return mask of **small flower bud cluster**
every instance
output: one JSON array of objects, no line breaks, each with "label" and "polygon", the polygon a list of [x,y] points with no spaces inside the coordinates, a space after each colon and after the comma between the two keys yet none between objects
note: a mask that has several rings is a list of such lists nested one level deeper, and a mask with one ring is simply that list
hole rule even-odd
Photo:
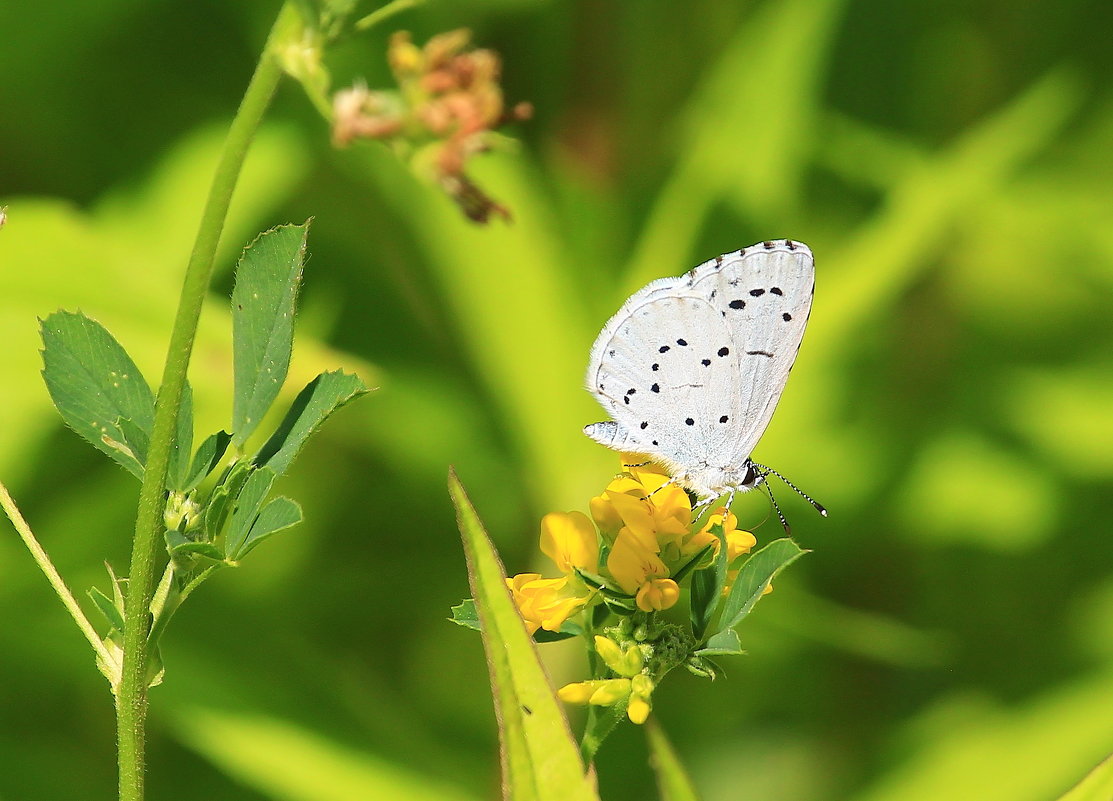
[{"label": "small flower bud cluster", "polygon": [[529,119],[533,108],[525,102],[506,109],[500,84],[501,61],[495,52],[485,49],[469,49],[470,33],[462,29],[434,36],[422,48],[414,44],[407,32],[397,32],[391,39],[387,58],[399,88],[393,91],[372,91],[361,85],[335,93],[333,101],[333,141],[343,147],[360,138],[386,141],[408,157],[413,168],[438,183],[471,220],[486,222],[492,213],[508,218],[508,211],[485,194],[464,172],[469,158],[493,148],[500,142],[496,129],[511,121]]}]

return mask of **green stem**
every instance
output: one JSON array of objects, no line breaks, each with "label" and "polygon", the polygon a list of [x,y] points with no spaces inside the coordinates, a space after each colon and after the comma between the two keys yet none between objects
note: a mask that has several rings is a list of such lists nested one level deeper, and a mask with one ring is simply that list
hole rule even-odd
[{"label": "green stem", "polygon": [[65,607],[102,662],[111,683],[114,675],[118,678],[119,666],[80,607],[78,603],[26,522],[5,486],[0,481],[0,504]]},{"label": "green stem", "polygon": [[421,5],[425,0],[393,0],[360,19],[352,26],[358,31],[364,31],[374,26],[388,18],[398,13]]},{"label": "green stem", "polygon": [[216,251],[235,185],[248,149],[283,72],[273,50],[280,35],[297,22],[297,12],[289,1],[281,9],[228,134],[204,209],[199,229],[186,271],[159,392],[138,509],[125,606],[123,670],[116,696],[120,801],[142,801],[144,794],[145,721],[148,705],[148,688],[150,611],[156,556],[162,535],[166,475],[180,401],[202,305],[208,289]]}]

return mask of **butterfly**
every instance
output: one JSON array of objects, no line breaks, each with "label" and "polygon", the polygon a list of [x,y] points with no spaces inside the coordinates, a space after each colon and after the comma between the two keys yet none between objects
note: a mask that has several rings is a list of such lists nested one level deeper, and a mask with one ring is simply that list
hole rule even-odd
[{"label": "butterfly", "polygon": [[[810,248],[792,240],[772,240],[719,256],[680,276],[655,280],[632,295],[606,324],[591,349],[586,386],[613,419],[585,426],[584,433],[596,442],[618,451],[642,454],[668,468],[673,482],[696,494],[699,508],[728,495],[755,488],[771,473],[778,476],[826,516],[824,508],[770,468],[749,458],[771,419],[799,349],[811,309],[814,290],[814,261]],[[789,528],[774,499],[773,504],[785,530]]]}]

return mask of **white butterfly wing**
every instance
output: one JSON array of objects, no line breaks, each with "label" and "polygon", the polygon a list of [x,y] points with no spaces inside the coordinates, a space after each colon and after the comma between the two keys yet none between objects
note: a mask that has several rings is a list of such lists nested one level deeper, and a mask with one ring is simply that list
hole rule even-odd
[{"label": "white butterfly wing", "polygon": [[701,265],[693,270],[693,288],[719,308],[738,346],[738,372],[741,376],[735,407],[738,422],[729,465],[738,467],[746,460],[763,434],[774,412],[798,353],[810,313],[814,291],[814,259],[808,246],[789,240],[777,240],[759,244]]},{"label": "white butterfly wing", "polygon": [[733,440],[731,430],[732,412],[723,400],[738,396],[738,377],[732,357],[735,349],[728,323],[713,305],[691,289],[690,275],[657,281],[632,296],[604,328],[593,348],[588,374],[589,388],[615,422],[590,425],[584,432],[597,441],[615,449],[647,454],[686,469],[727,456]]},{"label": "white butterfly wing", "polygon": [[798,350],[810,310],[814,283],[814,267],[810,249],[799,243],[784,240],[759,244],[706,262],[681,277],[656,280],[632,296],[605,326],[592,349],[587,378],[588,388],[614,420],[584,428],[591,438],[613,449],[649,454],[689,473],[708,467],[740,469],[769,423]]}]

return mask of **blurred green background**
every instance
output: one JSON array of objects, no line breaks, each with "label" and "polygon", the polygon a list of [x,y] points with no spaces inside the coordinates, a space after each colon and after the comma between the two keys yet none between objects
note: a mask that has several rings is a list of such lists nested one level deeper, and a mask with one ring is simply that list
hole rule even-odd
[{"label": "blurred green background", "polygon": [[[493,799],[498,791],[495,727],[479,637],[444,620],[468,587],[444,478],[454,463],[512,572],[548,567],[535,555],[539,517],[548,510],[586,509],[618,462],[578,432],[602,415],[581,385],[590,343],[609,315],[639,285],[764,238],[807,241],[817,255],[817,296],[809,330],[781,406],[757,452],[831,509],[826,521],[785,490],[779,498],[809,556],[791,569],[740,632],[749,652],[713,684],[675,673],[655,695],[656,711],[708,801],[914,801],[945,798],[1022,801],[1054,798],[1113,749],[1113,57],[1113,6],[1100,2],[785,0],[777,2],[471,0],[430,4],[336,48],[327,60],[338,87],[364,76],[372,88],[390,85],[383,52],[391,30],[410,29],[418,40],[460,25],[503,55],[507,99],[533,101],[536,117],[514,131],[522,147],[475,165],[475,179],[514,211],[515,223],[475,227],[376,144],[337,151],[297,85],[285,83],[253,151],[236,197],[191,373],[202,433],[224,426],[230,414],[230,269],[242,245],[267,226],[314,217],[290,396],[315,372],[343,364],[382,389],[338,414],[299,458],[281,490],[301,501],[308,521],[209,583],[179,614],[164,641],[167,682],[152,693],[149,781],[152,798],[311,801],[360,798]],[[278,3],[70,1],[54,4],[0,3],[0,201],[11,218],[0,236],[0,474],[74,590],[107,585],[102,559],[126,571],[137,483],[61,426],[39,376],[36,316],[77,307],[106,324],[156,383],[180,280],[216,154]],[[0,800],[111,798],[115,785],[112,702],[88,650],[7,522],[0,527]],[[630,725],[605,744],[598,767],[606,801],[655,798],[641,733]],[[583,676],[575,649],[548,648],[557,683]],[[769,511],[756,492],[735,505],[744,524],[757,525]],[[755,529],[762,542],[778,536],[775,518]]]}]

